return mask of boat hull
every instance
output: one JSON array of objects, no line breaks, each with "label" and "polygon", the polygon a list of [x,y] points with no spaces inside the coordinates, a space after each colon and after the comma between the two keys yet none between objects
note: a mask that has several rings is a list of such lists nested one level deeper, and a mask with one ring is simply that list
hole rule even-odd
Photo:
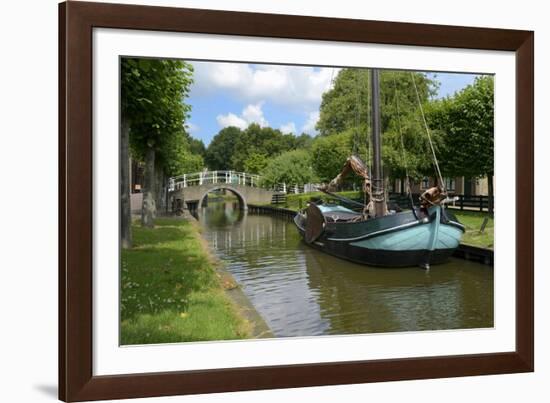
[{"label": "boat hull", "polygon": [[[335,256],[355,262],[372,266],[395,267],[421,266],[428,267],[433,264],[443,263],[451,256],[458,246],[464,230],[462,226],[454,217],[450,218],[440,207],[436,206],[427,211],[424,216],[410,212],[357,223],[327,223],[323,234],[313,242],[307,243],[312,247]],[[297,216],[295,222],[300,234],[304,237],[305,221]]]},{"label": "boat hull", "polygon": [[370,266],[387,267],[410,267],[419,266],[424,267],[444,263],[454,253],[455,249],[437,249],[433,251],[427,250],[402,250],[398,251],[371,249],[342,244],[316,242],[310,245],[310,246],[321,251],[349,261]]}]

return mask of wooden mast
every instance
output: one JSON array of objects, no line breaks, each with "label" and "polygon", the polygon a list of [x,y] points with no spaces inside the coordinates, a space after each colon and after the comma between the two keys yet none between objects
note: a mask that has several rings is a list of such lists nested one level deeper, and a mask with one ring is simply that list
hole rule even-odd
[{"label": "wooden mast", "polygon": [[371,118],[372,116],[372,145],[373,159],[372,186],[373,184],[372,194],[374,205],[374,212],[376,217],[380,217],[386,215],[386,208],[383,177],[382,173],[381,158],[381,138],[380,115],[380,98],[379,77],[379,73],[378,69],[371,69],[370,74],[372,109]]}]

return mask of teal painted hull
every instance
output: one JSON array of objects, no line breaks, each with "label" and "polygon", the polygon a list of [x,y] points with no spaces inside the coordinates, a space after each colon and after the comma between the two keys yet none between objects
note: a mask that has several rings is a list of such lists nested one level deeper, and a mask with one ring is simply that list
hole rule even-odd
[{"label": "teal painted hull", "polygon": [[[321,235],[313,242],[308,242],[311,246],[323,251],[342,258],[369,265],[391,267],[402,267],[419,265],[425,267],[446,261],[453,253],[459,245],[464,229],[452,214],[438,206],[434,206],[427,210],[409,211],[374,219],[352,222],[327,222],[324,226]],[[300,213],[294,219],[300,233],[304,236],[307,223],[307,217]],[[350,214],[330,207],[330,211],[322,211],[331,218],[336,214]]]},{"label": "teal painted hull", "polygon": [[433,251],[437,249],[455,249],[459,246],[463,231],[455,226],[445,224],[441,223],[439,213],[441,212],[439,207],[430,208],[430,213],[436,213],[435,219],[431,222],[404,229],[355,242],[350,242],[353,246],[375,250],[399,251],[422,250]]}]

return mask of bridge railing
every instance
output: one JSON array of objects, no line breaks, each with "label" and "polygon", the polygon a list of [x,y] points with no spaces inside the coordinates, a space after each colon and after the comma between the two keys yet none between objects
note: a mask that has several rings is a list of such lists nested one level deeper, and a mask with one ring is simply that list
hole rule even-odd
[{"label": "bridge railing", "polygon": [[260,176],[243,172],[221,170],[219,171],[206,171],[182,175],[170,178],[169,185],[169,190],[172,191],[193,186],[200,186],[206,184],[225,184],[240,185],[254,187],[258,187],[259,185]]},{"label": "bridge railing", "polygon": [[[193,186],[199,186],[207,184],[226,184],[256,187],[260,187],[260,175],[228,170],[221,170],[217,171],[205,171],[181,175],[170,178],[168,188],[169,192]],[[292,194],[307,193],[316,191],[316,184],[292,184],[280,183],[268,189],[277,193]]]}]

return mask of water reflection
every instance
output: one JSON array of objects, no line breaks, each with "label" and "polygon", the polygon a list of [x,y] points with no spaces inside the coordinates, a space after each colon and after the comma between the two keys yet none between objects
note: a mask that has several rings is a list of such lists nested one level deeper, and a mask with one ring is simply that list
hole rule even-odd
[{"label": "water reflection", "polygon": [[277,336],[294,336],[363,333],[418,330],[493,327],[493,271],[490,267],[454,258],[447,264],[435,266],[428,273],[418,268],[398,269],[372,268],[344,261],[314,250],[303,243],[291,221],[263,215],[247,214],[240,209],[237,201],[211,202],[199,211],[199,219],[204,228],[204,235],[257,309]]}]

